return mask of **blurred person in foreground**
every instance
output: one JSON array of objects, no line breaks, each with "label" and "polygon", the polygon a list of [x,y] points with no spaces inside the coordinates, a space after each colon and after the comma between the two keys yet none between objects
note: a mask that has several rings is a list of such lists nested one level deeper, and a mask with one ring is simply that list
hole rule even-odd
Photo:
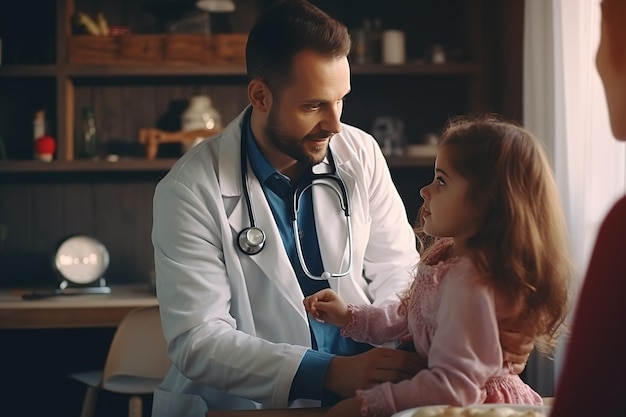
[{"label": "blurred person in foreground", "polygon": [[[579,299],[565,361],[557,386],[551,417],[594,416],[611,416],[624,409],[624,391],[626,383],[620,379],[626,372],[626,363],[624,356],[626,345],[624,337],[619,335],[620,329],[626,328],[626,304],[624,297],[626,290],[626,198],[622,197],[611,209],[600,227]],[[612,131],[617,140],[626,141],[626,0],[604,0],[601,5],[602,11],[601,38],[596,57],[596,66],[603,83],[608,107]]]}]

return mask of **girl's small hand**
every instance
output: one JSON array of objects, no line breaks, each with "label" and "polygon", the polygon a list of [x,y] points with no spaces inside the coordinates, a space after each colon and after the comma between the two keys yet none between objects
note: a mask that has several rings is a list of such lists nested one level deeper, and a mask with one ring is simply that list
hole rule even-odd
[{"label": "girl's small hand", "polygon": [[347,304],[341,299],[337,293],[330,289],[324,289],[310,296],[306,297],[303,301],[305,308],[316,320],[329,323],[339,327],[344,327],[349,323],[351,319]]}]

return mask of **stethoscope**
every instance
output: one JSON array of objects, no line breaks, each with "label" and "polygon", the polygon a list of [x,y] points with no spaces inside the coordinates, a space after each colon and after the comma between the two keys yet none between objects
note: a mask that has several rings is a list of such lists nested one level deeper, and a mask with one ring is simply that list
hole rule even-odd
[{"label": "stethoscope", "polygon": [[[332,173],[312,173],[310,177],[311,181],[303,186],[296,186],[292,194],[292,209],[291,218],[296,250],[300,264],[306,276],[315,280],[328,280],[332,278],[338,278],[348,275],[352,268],[352,234],[350,218],[349,202],[347,188],[342,178],[338,174],[330,147],[326,155],[332,168]],[[310,272],[305,260],[300,239],[300,233],[298,223],[298,214],[301,198],[305,191],[315,185],[323,185],[334,191],[338,198],[346,219],[347,229],[347,243],[349,252],[347,270],[335,273],[324,271],[319,277]],[[241,251],[249,255],[255,255],[263,250],[266,240],[266,233],[256,225],[256,219],[253,211],[248,187],[247,160],[245,138],[242,132],[241,155],[241,172],[244,198],[246,203],[250,223],[250,227],[243,229],[238,236],[238,245]],[[327,180],[338,184],[339,191],[332,185]]]}]

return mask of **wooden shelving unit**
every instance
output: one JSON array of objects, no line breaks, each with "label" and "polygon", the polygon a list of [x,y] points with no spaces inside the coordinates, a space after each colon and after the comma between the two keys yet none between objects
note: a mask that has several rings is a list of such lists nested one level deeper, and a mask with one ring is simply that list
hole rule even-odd
[{"label": "wooden shelving unit", "polygon": [[[132,84],[138,79],[164,83],[170,78],[193,77],[206,79],[224,77],[233,79],[237,82],[245,83],[245,66],[239,65],[193,66],[92,66],[61,63],[54,65],[21,65],[0,67],[0,80],[19,80],[23,78],[50,78],[57,82],[60,106],[57,115],[59,149],[56,160],[51,163],[23,160],[0,161],[0,172],[34,172],[83,171],[83,172],[116,170],[123,171],[140,171],[167,170],[175,159],[168,158],[155,161],[149,161],[138,158],[127,158],[123,161],[106,163],[89,161],[74,161],[72,153],[74,137],[71,126],[75,125],[75,85],[83,83],[114,83],[121,78]],[[481,65],[475,62],[455,63],[440,64],[416,63],[398,65],[370,64],[353,65],[352,70],[354,78],[368,77],[397,76],[409,77],[414,76],[474,76],[481,73]],[[404,156],[389,158],[390,167],[430,166],[434,158]]]},{"label": "wooden shelving unit", "polygon": [[[189,64],[80,65],[70,58],[72,38],[71,17],[76,10],[94,15],[103,10],[111,25],[128,25],[136,35],[155,33],[155,20],[142,9],[146,3],[141,0],[24,0],[19,2],[3,2],[0,6],[0,31],[4,54],[0,71],[0,134],[10,159],[0,161],[0,224],[11,224],[5,248],[9,251],[43,252],[62,235],[77,232],[95,233],[107,242],[113,259],[129,257],[133,260],[112,265],[112,275],[144,279],[152,267],[150,236],[152,197],[156,181],[168,171],[180,155],[173,149],[161,149],[155,160],[145,160],[145,151],[138,143],[139,128],[154,127],[164,130],[177,130],[182,110],[191,96],[201,94],[210,96],[226,124],[248,104],[245,66],[241,62],[205,65]],[[485,53],[485,42],[499,37],[484,32],[497,29],[498,15],[493,13],[501,4],[495,0],[453,0],[448,4],[391,0],[384,4],[374,0],[353,1],[309,0],[344,20],[350,29],[364,17],[379,17],[383,23],[405,29],[407,36],[407,63],[399,65],[372,63],[352,65],[352,91],[346,99],[343,121],[369,131],[378,116],[390,116],[404,121],[407,145],[419,144],[423,136],[439,130],[450,115],[492,109],[491,102],[493,73],[497,70]],[[387,157],[392,174],[411,218],[420,202],[417,188],[431,179],[434,155]],[[81,112],[84,106],[93,107],[100,141],[106,150],[99,161],[75,159],[73,150],[76,133],[80,131]],[[33,159],[32,118],[38,108],[45,108],[51,134],[57,139],[58,147],[53,162],[40,162]],[[247,32],[260,7],[270,4],[272,0],[236,0],[239,14],[234,32]],[[443,64],[430,63],[419,51],[436,42],[442,42],[459,53]],[[35,9],[40,11],[32,25],[25,27],[15,17]],[[47,269],[47,258],[27,263],[32,270],[20,275],[43,276],[36,266]],[[0,259],[0,267],[5,281],[17,273],[17,267],[4,265]],[[104,156],[118,154],[119,160],[110,163]]]},{"label": "wooden shelving unit", "polygon": [[[28,145],[30,132],[23,117],[20,125],[11,126],[3,133],[0,119],[0,137],[3,137],[11,161],[0,161],[0,172],[37,172],[75,170],[88,172],[102,170],[150,171],[169,168],[173,155],[165,155],[165,161],[148,162],[137,159],[111,165],[88,161],[74,161],[74,145],[76,132],[80,130],[81,108],[87,106],[94,108],[100,137],[105,147],[112,141],[120,141],[128,145],[137,141],[137,129],[153,125],[169,110],[167,101],[176,100],[195,94],[209,94],[223,111],[223,119],[227,121],[236,115],[246,103],[245,89],[246,79],[245,66],[241,64],[201,65],[160,64],[112,65],[84,65],[72,64],[70,43],[73,39],[70,16],[77,10],[96,11],[103,7],[113,24],[139,3],[132,1],[127,4],[120,0],[95,5],[84,0],[58,0],[55,6],[47,5],[53,13],[46,27],[53,28],[55,57],[52,62],[43,64],[9,63],[0,67],[0,86],[28,85],[31,80],[44,80],[45,87],[43,105],[47,107],[51,133],[57,140],[58,146],[54,163],[42,164],[29,160],[32,152]],[[355,64],[351,67],[355,84],[380,86],[386,97],[375,98],[382,103],[389,101],[398,102],[396,112],[406,120],[408,143],[418,143],[423,132],[435,130],[450,113],[479,109],[483,102],[484,64],[480,53],[470,60],[435,64],[411,58],[404,65],[387,65],[379,63]],[[439,115],[424,113],[423,118],[406,115],[416,103],[410,91],[421,94],[420,90],[439,83],[445,88],[448,79],[457,84],[451,90],[426,92],[419,102],[428,101],[427,96],[448,95],[447,101],[460,103],[446,110],[447,102],[432,110]],[[367,102],[359,98],[352,104],[343,120],[369,131],[373,118],[389,109],[385,105],[362,112],[357,108]],[[432,158],[407,157],[388,159],[391,167],[420,167],[432,164]],[[480,9],[482,1],[457,0],[471,19],[481,15]],[[477,41],[476,30],[471,30],[468,47],[473,53],[481,49],[470,43]],[[128,112],[119,110],[118,106],[128,106],[136,116],[134,120],[129,120]],[[321,6],[329,6],[333,11],[350,6],[327,5],[319,0]],[[368,3],[363,5],[365,10],[381,8]],[[467,21],[468,27],[477,27],[481,24]],[[172,122],[173,118],[169,115],[170,130],[176,130]],[[135,152],[121,157],[141,157]],[[23,103],[21,111],[33,111]],[[359,94],[366,96],[364,88],[360,86]],[[339,10],[344,15],[353,13],[348,10]],[[16,88],[11,94],[19,95],[20,91]],[[29,0],[32,4],[44,0]],[[8,13],[12,6],[4,5]],[[456,28],[457,33],[466,30]],[[416,112],[424,111],[417,106]],[[165,131],[169,126],[160,126]]]}]

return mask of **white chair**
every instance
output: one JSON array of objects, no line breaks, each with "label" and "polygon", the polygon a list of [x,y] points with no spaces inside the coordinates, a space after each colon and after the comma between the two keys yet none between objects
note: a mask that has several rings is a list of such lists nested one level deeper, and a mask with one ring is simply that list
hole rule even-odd
[{"label": "white chair", "polygon": [[164,377],[171,364],[166,351],[166,344],[162,331],[158,306],[134,308],[120,323],[114,335],[102,370],[89,371],[73,373],[68,376],[87,385],[87,389],[82,406],[81,417],[91,417],[95,415],[98,391],[101,390],[130,395],[128,413],[129,417],[142,417],[143,407],[141,395],[152,394]]}]

